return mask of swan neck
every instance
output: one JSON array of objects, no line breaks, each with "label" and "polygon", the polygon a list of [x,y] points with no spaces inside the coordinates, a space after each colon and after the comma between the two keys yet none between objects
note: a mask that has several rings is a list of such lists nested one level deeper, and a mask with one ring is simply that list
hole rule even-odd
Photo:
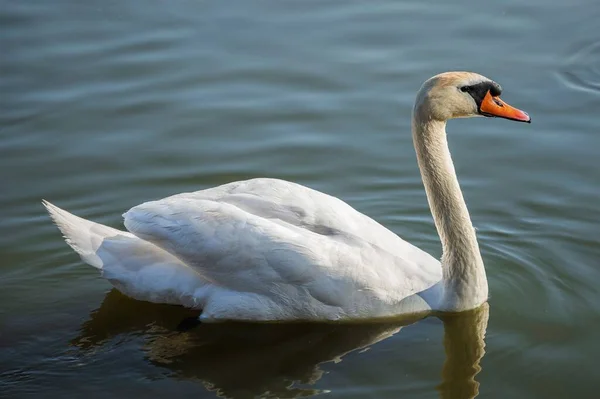
[{"label": "swan neck", "polygon": [[444,298],[441,310],[457,311],[475,308],[487,300],[488,290],[486,275],[475,232],[454,168],[447,141],[446,122],[421,117],[416,111],[413,117],[413,138],[420,170],[431,212],[442,244],[443,254],[441,258],[444,289]]}]

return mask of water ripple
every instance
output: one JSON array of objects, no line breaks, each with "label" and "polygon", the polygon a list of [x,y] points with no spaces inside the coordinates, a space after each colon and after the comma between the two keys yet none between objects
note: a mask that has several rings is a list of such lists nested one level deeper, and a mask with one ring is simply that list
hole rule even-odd
[{"label": "water ripple", "polygon": [[591,43],[585,43],[565,59],[561,67],[558,72],[559,79],[565,83],[566,85],[575,89],[596,93],[600,92],[600,41],[596,41]]}]

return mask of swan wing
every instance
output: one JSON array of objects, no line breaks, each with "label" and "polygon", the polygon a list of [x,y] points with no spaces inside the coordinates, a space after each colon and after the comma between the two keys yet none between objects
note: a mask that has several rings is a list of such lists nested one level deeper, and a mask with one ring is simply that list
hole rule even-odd
[{"label": "swan wing", "polygon": [[401,239],[379,224],[338,199],[294,183],[273,179],[252,179],[197,192],[181,194],[136,206],[124,215],[125,225],[130,232],[166,250],[197,271],[204,280],[234,296],[242,293],[253,296],[266,306],[279,307],[287,312],[297,311],[351,315],[386,313],[386,309],[405,298],[429,288],[441,279],[440,263],[429,255]]}]

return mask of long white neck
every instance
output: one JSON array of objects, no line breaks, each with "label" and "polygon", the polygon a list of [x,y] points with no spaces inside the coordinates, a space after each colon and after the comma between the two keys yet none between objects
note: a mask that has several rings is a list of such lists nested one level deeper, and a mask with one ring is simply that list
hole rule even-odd
[{"label": "long white neck", "polygon": [[448,146],[444,121],[431,120],[425,112],[414,111],[412,123],[413,139],[419,165],[429,204],[443,248],[442,263],[444,291],[444,298],[439,310],[457,311],[474,308],[485,302],[488,296],[488,287],[485,271],[476,236],[457,178]]}]

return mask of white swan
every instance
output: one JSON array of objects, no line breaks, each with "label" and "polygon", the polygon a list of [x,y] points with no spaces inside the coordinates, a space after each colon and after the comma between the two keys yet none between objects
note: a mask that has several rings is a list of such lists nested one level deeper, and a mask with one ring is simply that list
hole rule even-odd
[{"label": "white swan", "polygon": [[448,119],[483,115],[530,122],[529,115],[500,101],[501,86],[486,77],[470,72],[447,72],[428,79],[418,92],[413,111],[412,126],[413,139],[428,200],[443,247],[443,256],[440,262],[338,199],[294,183],[264,178],[230,183],[211,189],[177,195],[139,205],[124,213],[124,223],[129,232],[121,231],[77,217],[45,201],[44,205],[72,248],[89,264],[101,270],[103,276],[126,295],[145,301],[176,304],[201,309],[200,321],[245,320],[259,321],[280,320],[350,320],[379,318],[426,311],[461,311],[477,307],[487,300],[489,288],[475,233],[459,185],[447,144],[445,126]]}]

